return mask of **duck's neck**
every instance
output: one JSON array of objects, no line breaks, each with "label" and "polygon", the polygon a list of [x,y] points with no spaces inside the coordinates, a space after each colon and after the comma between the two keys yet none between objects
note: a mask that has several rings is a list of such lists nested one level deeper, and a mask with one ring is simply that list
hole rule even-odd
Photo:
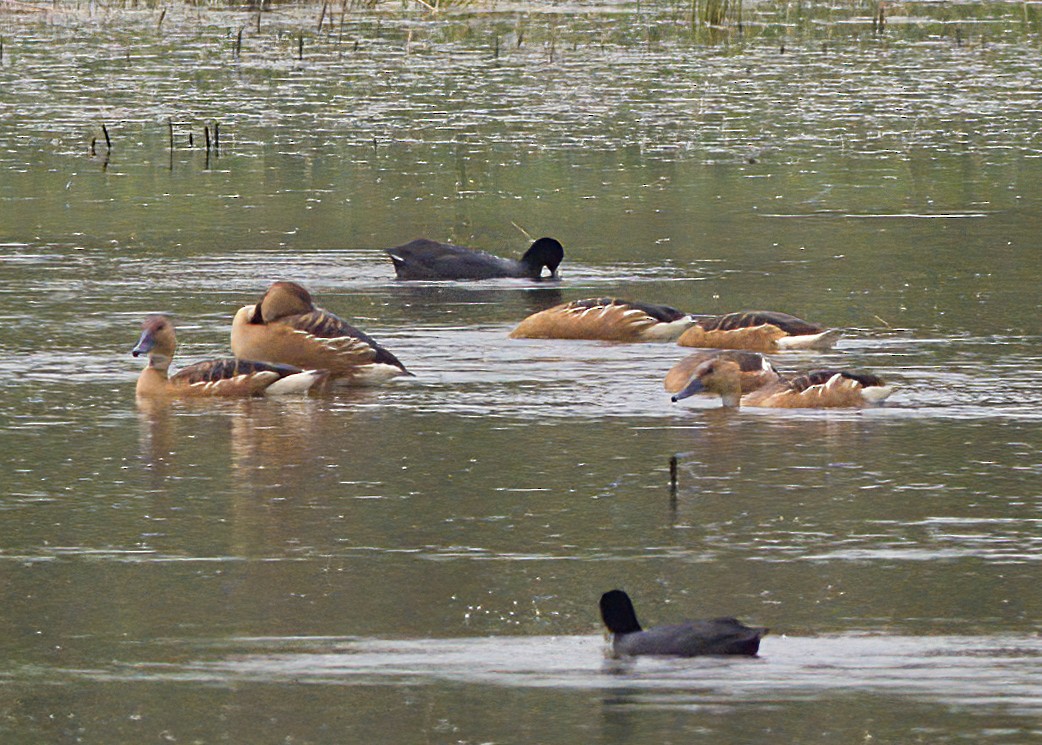
[{"label": "duck's neck", "polygon": [[149,354],[147,369],[152,370],[160,374],[163,378],[167,377],[169,367],[173,358],[169,356],[153,352]]},{"label": "duck's neck", "polygon": [[720,394],[723,406],[727,408],[739,409],[742,392],[740,379],[736,373],[734,374],[722,375],[713,382],[713,388]]},{"label": "duck's neck", "polygon": [[168,392],[169,382],[166,367],[158,368],[149,364],[141,371],[136,384],[136,392],[138,396],[157,396],[164,395]]},{"label": "duck's neck", "polygon": [[727,408],[738,409],[740,406],[741,393],[740,388],[737,390],[729,390],[721,394],[722,403],[723,407]]}]

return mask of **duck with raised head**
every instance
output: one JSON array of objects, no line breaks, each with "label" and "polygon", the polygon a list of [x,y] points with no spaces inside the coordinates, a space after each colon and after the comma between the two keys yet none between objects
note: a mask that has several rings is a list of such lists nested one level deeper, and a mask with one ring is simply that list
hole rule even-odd
[{"label": "duck with raised head", "polygon": [[820,369],[789,379],[782,378],[743,395],[740,363],[732,359],[717,357],[706,360],[693,369],[688,383],[671,398],[675,402],[699,393],[715,394],[721,397],[724,407],[735,408],[742,406],[777,408],[861,408],[880,405],[894,390],[875,374],[830,369]]},{"label": "duck with raised head", "polygon": [[806,349],[821,350],[831,349],[843,334],[841,329],[830,329],[820,324],[809,322],[785,313],[770,311],[744,311],[722,315],[699,318],[678,340],[678,345],[691,347],[741,349],[763,352]]},{"label": "duck with raised head", "polygon": [[337,316],[314,305],[311,295],[305,288],[295,282],[279,281],[269,287],[258,303],[242,307],[233,318],[231,337],[232,350],[235,356],[328,371],[331,381],[337,385],[362,385],[379,383],[397,376],[412,375],[396,357],[370,337]]},{"label": "duck with raised head", "polygon": [[564,253],[561,243],[554,238],[542,237],[533,242],[520,260],[502,258],[485,252],[426,239],[420,239],[386,250],[393,262],[397,277],[401,280],[477,280],[503,278],[541,279],[543,267],[548,268],[552,280],[558,277],[557,270],[563,259]]},{"label": "duck with raised head", "polygon": [[738,363],[741,392],[745,394],[782,379],[781,375],[772,363],[761,354],[742,350],[709,350],[689,355],[673,366],[667,373],[664,380],[664,389],[670,393],[676,393],[684,389],[691,379],[696,368],[711,359],[729,359]]},{"label": "duck with raised head", "polygon": [[758,652],[760,641],[769,630],[764,627],[749,627],[730,617],[688,621],[676,625],[660,626],[644,630],[639,623],[631,600],[625,591],[616,589],[602,594],[600,601],[600,610],[603,622],[612,635],[611,644],[614,657],[645,655],[689,657],[712,655],[738,655],[755,656]]},{"label": "duck with raised head", "polygon": [[605,297],[571,301],[534,313],[523,320],[510,334],[510,338],[574,339],[624,342],[673,342],[695,322],[695,317],[668,306]]},{"label": "duck with raised head", "polygon": [[147,355],[148,363],[139,376],[136,386],[136,395],[146,397],[195,397],[208,396],[241,397],[263,395],[305,394],[323,382],[328,375],[323,371],[305,370],[293,366],[272,364],[241,359],[222,359],[199,362],[181,369],[173,375],[169,375],[169,370],[176,347],[176,338],[173,321],[163,315],[151,315],[145,319],[139,341],[132,351],[134,357]]}]

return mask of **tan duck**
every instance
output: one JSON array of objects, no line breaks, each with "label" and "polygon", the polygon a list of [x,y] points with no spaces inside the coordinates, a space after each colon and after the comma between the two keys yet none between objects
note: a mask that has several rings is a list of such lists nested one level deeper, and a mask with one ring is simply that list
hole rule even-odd
[{"label": "tan duck", "polygon": [[338,385],[362,385],[379,383],[397,376],[412,375],[396,357],[370,337],[333,314],[315,306],[308,291],[297,283],[282,281],[272,284],[258,303],[241,308],[234,317],[231,335],[232,352],[238,357],[324,370],[329,372],[332,382]]},{"label": "tan duck", "polygon": [[324,371],[306,370],[287,365],[276,365],[239,359],[222,359],[200,362],[183,368],[171,376],[169,370],[176,347],[176,337],[172,321],[164,315],[151,315],[144,321],[140,338],[132,353],[134,357],[147,355],[148,363],[139,376],[136,387],[136,395],[146,397],[196,397],[209,396],[240,397],[266,395],[304,394],[325,380],[327,375]]},{"label": "tan duck", "polygon": [[677,343],[682,346],[709,348],[744,349],[763,352],[806,349],[825,350],[832,348],[843,334],[842,330],[827,328],[819,324],[811,323],[785,313],[769,311],[746,311],[700,319],[680,336]]},{"label": "tan duck", "polygon": [[528,316],[509,334],[511,338],[574,339],[626,342],[669,342],[675,340],[696,321],[692,316],[667,306],[628,301],[615,298],[595,298],[578,300],[555,306]]},{"label": "tan duck", "polygon": [[673,366],[668,372],[664,381],[665,390],[670,393],[677,393],[685,388],[691,380],[695,370],[702,364],[712,359],[730,359],[738,363],[741,392],[745,394],[782,379],[781,375],[770,361],[759,353],[739,350],[714,350],[691,354]]},{"label": "tan duck", "polygon": [[876,375],[829,369],[815,370],[791,379],[778,379],[744,395],[742,389],[741,366],[737,361],[721,356],[705,360],[693,370],[688,384],[671,398],[675,402],[698,393],[719,394],[725,407],[736,408],[743,406],[779,408],[859,408],[880,405],[894,390]]}]

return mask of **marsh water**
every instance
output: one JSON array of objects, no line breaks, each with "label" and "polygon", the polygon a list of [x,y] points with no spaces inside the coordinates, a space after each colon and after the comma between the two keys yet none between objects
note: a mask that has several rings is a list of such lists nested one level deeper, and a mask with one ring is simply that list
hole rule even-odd
[{"label": "marsh water", "polygon": [[[873,6],[748,6],[718,29],[691,23],[691,7],[661,4],[467,4],[444,8],[280,6],[271,9],[0,3],[0,737],[5,742],[796,743],[1026,742],[1042,740],[1042,467],[1039,400],[1042,197],[1042,12],[1037,4],[907,4],[889,7],[881,28]],[[898,386],[886,407],[863,411],[723,411],[709,399],[671,405],[661,378],[687,351],[671,345],[508,340],[507,331],[526,314],[565,300],[614,294],[705,313],[772,308],[848,329],[834,353],[793,353],[775,360],[785,371],[823,365],[870,369]],[[277,278],[304,282],[320,303],[374,335],[416,374],[382,387],[307,399],[137,404],[132,349],[144,314],[167,311],[178,323],[180,364],[228,354],[230,317]],[[648,624],[726,613],[772,629],[756,659],[608,661],[596,601],[610,587],[627,588]],[[537,235],[555,235],[567,250],[561,282],[397,283],[382,250],[421,235],[515,256]]]}]

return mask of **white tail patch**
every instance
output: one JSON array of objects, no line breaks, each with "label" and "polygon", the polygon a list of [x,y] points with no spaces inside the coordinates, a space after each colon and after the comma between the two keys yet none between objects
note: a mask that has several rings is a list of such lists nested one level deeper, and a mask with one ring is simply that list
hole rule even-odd
[{"label": "white tail patch", "polygon": [[779,349],[815,349],[822,350],[831,349],[843,335],[843,329],[831,329],[817,334],[782,337],[775,342]]},{"label": "white tail patch", "polygon": [[341,387],[377,385],[396,377],[408,375],[396,366],[384,363],[369,363],[357,367],[356,371],[347,377],[336,378],[333,382],[334,386]]},{"label": "white tail patch", "polygon": [[305,394],[317,383],[326,377],[326,371],[310,370],[283,377],[265,388],[263,392],[265,396],[299,395]]},{"label": "white tail patch", "polygon": [[669,322],[659,322],[647,315],[648,319],[654,322],[652,326],[642,332],[643,338],[649,341],[661,341],[665,342],[676,341],[685,331],[696,323],[696,319],[691,316],[685,316],[675,321]]},{"label": "white tail patch", "polygon": [[896,386],[890,385],[884,385],[882,386],[870,386],[863,389],[861,394],[865,401],[872,405],[877,405],[881,403],[894,392]]}]

